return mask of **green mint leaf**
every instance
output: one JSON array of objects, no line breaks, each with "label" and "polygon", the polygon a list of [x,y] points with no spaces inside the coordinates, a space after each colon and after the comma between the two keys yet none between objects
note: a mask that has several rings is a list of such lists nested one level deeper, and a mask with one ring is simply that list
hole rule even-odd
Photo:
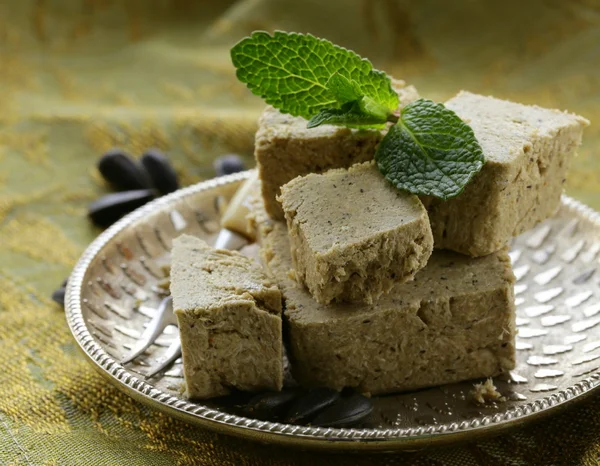
[{"label": "green mint leaf", "polygon": [[372,64],[355,53],[309,34],[289,33],[277,31],[272,35],[258,30],[250,36],[242,40],[231,49],[231,56],[239,80],[245,83],[252,92],[283,112],[310,119],[324,109],[340,109],[345,102],[340,103],[338,99],[347,99],[346,90],[338,92],[329,88],[328,84],[333,75],[337,74],[351,82],[356,92],[360,91],[360,97],[367,96],[390,113],[396,110],[399,102],[396,92],[392,89],[390,79],[385,73],[373,69]]},{"label": "green mint leaf", "polygon": [[313,128],[324,124],[343,125],[352,128],[367,128],[384,129],[386,121],[386,114],[381,119],[381,116],[365,113],[362,107],[361,101],[353,101],[345,104],[340,108],[329,108],[323,109],[316,115],[311,118],[307,124],[307,128]]},{"label": "green mint leaf", "polygon": [[360,89],[356,83],[338,73],[334,73],[328,81],[326,86],[330,93],[340,105],[350,102],[358,100],[363,96]]},{"label": "green mint leaf", "polygon": [[372,119],[377,120],[383,123],[387,121],[388,117],[390,114],[387,109],[370,97],[365,96],[358,102],[362,112],[367,115]]},{"label": "green mint leaf", "polygon": [[370,97],[362,95],[361,90],[355,82],[349,80],[337,72],[328,81],[327,87],[341,106],[340,108],[329,108],[323,109],[309,120],[307,127],[312,128],[324,124],[345,125],[343,126],[362,128],[383,128],[391,112],[387,108]]},{"label": "green mint leaf", "polygon": [[408,105],[402,110],[399,122],[390,129],[377,148],[375,159],[379,169],[386,179],[398,188],[419,195],[429,195],[444,199],[448,199],[459,195],[475,174],[479,172],[484,163],[483,152],[471,128],[466,124],[452,111],[441,105],[425,99],[420,99]]}]

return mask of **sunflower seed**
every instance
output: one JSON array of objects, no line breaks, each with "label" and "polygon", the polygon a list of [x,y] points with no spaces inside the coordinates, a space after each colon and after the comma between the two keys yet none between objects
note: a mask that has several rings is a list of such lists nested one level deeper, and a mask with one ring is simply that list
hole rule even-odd
[{"label": "sunflower seed", "polygon": [[217,176],[227,175],[242,171],[246,169],[245,164],[240,156],[233,154],[229,154],[219,157],[214,161],[213,166]]},{"label": "sunflower seed", "polygon": [[63,307],[64,307],[66,289],[63,287],[57,289],[53,292],[51,297],[53,301],[54,301]]},{"label": "sunflower seed", "polygon": [[124,152],[118,149],[114,149],[105,153],[100,159],[98,163],[98,169],[105,180],[111,184],[115,189],[121,191],[145,189],[151,188],[150,180],[146,172],[140,165]]},{"label": "sunflower seed", "polygon": [[308,420],[316,415],[321,411],[336,402],[340,397],[340,393],[337,391],[330,388],[316,388],[302,396],[292,405],[287,414],[286,422],[294,424],[303,422]]},{"label": "sunflower seed", "polygon": [[373,410],[373,402],[368,398],[359,394],[354,394],[348,397],[342,398],[337,402],[319,414],[315,418],[311,423],[312,425],[326,427],[340,427],[358,423],[366,418]]},{"label": "sunflower seed", "polygon": [[208,406],[216,408],[214,409],[225,408],[237,412],[241,409],[245,409],[246,405],[253,396],[253,394],[248,392],[232,389],[232,391],[230,394],[208,400],[205,402]]},{"label": "sunflower seed", "polygon": [[155,188],[162,194],[167,194],[179,189],[178,177],[167,156],[157,149],[149,149],[142,155],[141,160],[142,165],[148,173]]},{"label": "sunflower seed", "polygon": [[255,418],[265,420],[273,420],[279,418],[285,410],[302,392],[298,390],[287,390],[279,392],[267,392],[253,397],[248,403],[245,408],[245,412],[249,415]]},{"label": "sunflower seed", "polygon": [[89,206],[88,213],[89,218],[97,225],[103,227],[109,226],[126,214],[147,203],[154,197],[154,191],[150,190],[137,190],[111,194],[105,196],[95,201]]}]

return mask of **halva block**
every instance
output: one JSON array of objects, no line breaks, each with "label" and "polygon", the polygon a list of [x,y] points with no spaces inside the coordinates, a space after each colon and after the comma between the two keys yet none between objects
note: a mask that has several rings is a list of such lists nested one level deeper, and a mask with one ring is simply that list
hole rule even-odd
[{"label": "halva block", "polygon": [[[332,168],[346,168],[356,163],[373,159],[376,146],[384,135],[383,131],[350,129],[342,126],[324,125],[311,129],[307,129],[307,120],[282,113],[270,106],[265,109],[259,120],[259,126],[255,139],[255,155],[260,178],[262,182],[262,192],[267,212],[273,219],[284,220],[282,208],[275,198],[280,192],[280,187],[296,177],[315,172],[319,173]],[[400,98],[400,108],[418,99],[419,95],[413,86],[407,86],[403,81],[393,80],[393,86]]]},{"label": "halva block", "polygon": [[472,127],[484,153],[485,165],[458,197],[445,201],[433,198],[422,198],[429,212],[436,248],[449,249],[473,256],[480,256],[492,253],[505,246],[510,239],[526,231],[553,214],[558,207],[568,167],[580,144],[583,130],[589,123],[586,119],[569,113],[511,102],[462,91],[445,104]]},{"label": "halva block", "polygon": [[173,241],[171,276],[171,288],[174,310],[177,316],[182,347],[184,372],[187,397],[202,399],[228,394],[232,388],[251,391],[270,390],[280,390],[283,382],[282,347],[282,297],[277,285],[265,275],[259,264],[236,252],[214,249],[200,239],[187,235],[183,235]]},{"label": "halva block", "polygon": [[399,285],[373,305],[357,304],[319,304],[293,280],[293,266],[286,225],[272,220],[259,210],[253,219],[261,244],[261,256],[269,272],[282,288],[285,305],[284,318],[287,329],[293,372],[302,385],[337,388],[352,387],[364,392],[379,394],[410,390],[476,378],[491,377],[515,367],[515,310],[513,288],[514,279],[508,255],[505,250],[480,258],[472,258],[449,251],[434,251],[426,267],[417,273],[413,281]]},{"label": "halva block", "polygon": [[306,286],[316,301],[325,304],[335,301],[372,303],[396,284],[412,279],[417,271],[424,267],[433,249],[433,239],[426,211],[418,197],[398,190],[385,180],[371,161],[345,169],[335,169],[322,174],[311,174],[296,178],[282,187],[280,198],[288,225],[291,254],[297,281]]}]

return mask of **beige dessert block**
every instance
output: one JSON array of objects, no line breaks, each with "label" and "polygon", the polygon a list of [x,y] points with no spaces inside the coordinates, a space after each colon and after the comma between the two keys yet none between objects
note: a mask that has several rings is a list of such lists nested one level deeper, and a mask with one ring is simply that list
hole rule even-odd
[{"label": "beige dessert block", "polygon": [[280,390],[283,382],[282,349],[282,302],[280,290],[264,273],[258,264],[236,252],[214,249],[198,238],[186,234],[173,241],[171,276],[171,291],[174,309],[177,316],[182,347],[184,372],[187,397],[201,399],[228,394],[232,388],[251,391],[268,390]]},{"label": "beige dessert block", "polygon": [[[275,200],[282,186],[296,177],[315,172],[319,173],[334,168],[346,168],[356,163],[373,159],[376,146],[383,136],[384,132],[373,130],[357,130],[331,125],[324,125],[316,128],[308,129],[306,119],[283,114],[269,105],[260,118],[255,143],[255,155],[262,185],[262,191],[266,208],[272,219],[284,220],[284,216],[280,204]],[[418,99],[419,95],[413,86],[406,86],[403,81],[396,80],[393,84],[400,97],[400,108]]]},{"label": "beige dessert block", "polygon": [[345,169],[335,169],[322,174],[311,174],[296,178],[282,187],[280,198],[288,225],[292,257],[296,279],[306,286],[316,301],[325,304],[332,302],[357,302],[372,303],[396,284],[412,279],[417,271],[424,267],[433,249],[433,239],[426,210],[417,196],[399,191],[386,181],[371,161]]},{"label": "beige dessert block", "polygon": [[449,249],[476,257],[494,252],[505,246],[510,239],[531,228],[539,222],[553,215],[558,207],[568,167],[580,144],[584,127],[590,123],[584,118],[564,112],[519,104],[463,91],[445,104],[471,126],[482,147],[486,161],[482,170],[458,197],[445,201],[437,199],[423,199],[429,213],[436,248]]},{"label": "beige dessert block", "polygon": [[426,267],[416,275],[414,281],[399,285],[373,305],[320,305],[291,278],[292,261],[285,223],[270,220],[259,207],[253,221],[261,242],[262,259],[273,278],[281,286],[285,303],[284,316],[288,330],[294,376],[305,386],[354,387],[361,391],[376,394],[404,391],[476,378],[493,376],[515,367],[515,313],[513,289],[514,278],[508,256],[505,251],[475,259],[447,251],[434,251]]}]

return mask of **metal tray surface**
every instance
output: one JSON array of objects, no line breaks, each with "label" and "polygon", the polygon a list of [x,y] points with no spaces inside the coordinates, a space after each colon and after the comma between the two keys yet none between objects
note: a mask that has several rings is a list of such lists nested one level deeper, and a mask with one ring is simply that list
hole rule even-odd
[{"label": "metal tray surface", "polygon": [[95,367],[122,390],[144,403],[172,415],[217,431],[268,442],[311,448],[354,450],[381,450],[416,449],[435,444],[475,438],[480,435],[512,428],[525,421],[535,419],[591,392],[600,382],[600,214],[565,196],[556,215],[513,241],[510,253],[517,279],[515,294],[517,309],[517,367],[511,373],[493,380],[506,401],[483,407],[474,404],[471,395],[473,381],[402,394],[374,397],[375,411],[364,424],[356,428],[320,428],[268,422],[234,415],[217,402],[193,403],[181,397],[182,369],[180,360],[163,375],[145,380],[144,373],[166,350],[172,339],[178,337],[176,328],[171,327],[142,357],[124,366],[119,362],[136,341],[164,294],[165,273],[162,266],[168,265],[171,240],[185,232],[213,241],[219,230],[219,199],[231,197],[250,171],[202,182],[159,199],[128,215],[98,237],[83,254],[69,280],[66,301],[66,316],[74,337]]}]

